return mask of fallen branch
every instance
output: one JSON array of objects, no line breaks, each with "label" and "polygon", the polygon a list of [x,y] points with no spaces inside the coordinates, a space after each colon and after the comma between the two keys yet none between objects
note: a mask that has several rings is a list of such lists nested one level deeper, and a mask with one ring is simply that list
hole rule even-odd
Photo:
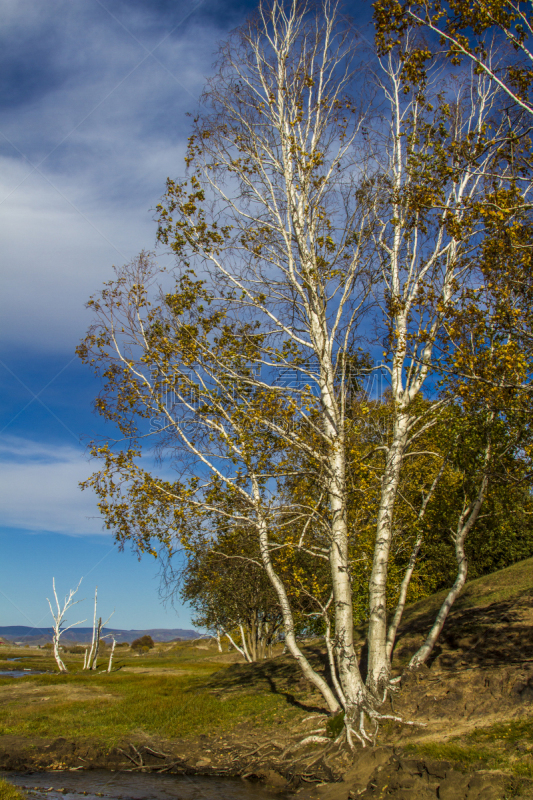
[{"label": "fallen branch", "polygon": [[165,758],[169,758],[172,757],[168,754],[161,753],[158,751],[153,750],[153,749],[146,746],[144,748],[145,752],[146,752],[153,755],[157,757]]}]

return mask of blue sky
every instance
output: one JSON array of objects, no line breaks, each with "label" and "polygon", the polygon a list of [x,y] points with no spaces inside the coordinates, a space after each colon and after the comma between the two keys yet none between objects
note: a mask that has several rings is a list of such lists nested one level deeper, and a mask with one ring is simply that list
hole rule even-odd
[{"label": "blue sky", "polygon": [[[127,262],[141,250],[155,248],[153,209],[164,190],[166,177],[182,175],[184,149],[189,130],[187,112],[194,112],[205,79],[210,73],[218,41],[243,20],[254,4],[204,0],[46,0],[0,0],[0,241],[2,280],[0,319],[0,625],[50,625],[46,596],[50,596],[53,575],[63,595],[84,576],[80,596],[89,598],[98,583],[102,615],[116,607],[113,625],[120,628],[190,627],[190,610],[166,608],[159,602],[157,564],[149,556],[140,562],[129,552],[120,553],[99,520],[94,497],[77,486],[92,471],[85,444],[104,429],[90,407],[99,385],[73,354],[91,319],[83,304],[111,275],[111,265]],[[369,21],[370,5],[347,7],[360,23]],[[90,615],[89,600],[80,607],[81,618]]]}]

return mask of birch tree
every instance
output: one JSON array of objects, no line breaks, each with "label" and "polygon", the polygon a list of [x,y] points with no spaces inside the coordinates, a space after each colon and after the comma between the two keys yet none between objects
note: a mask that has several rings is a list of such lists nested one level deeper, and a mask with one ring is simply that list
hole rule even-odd
[{"label": "birch tree", "polygon": [[81,578],[75,590],[70,590],[69,595],[65,598],[62,606],[60,606],[55,586],[55,578],[53,578],[53,589],[56,609],[55,612],[49,599],[46,598],[54,621],[53,630],[53,649],[54,655],[58,668],[61,673],[67,673],[68,669],[61,658],[59,649],[61,636],[68,630],[80,624],[86,620],[79,621],[65,627],[62,626],[66,623],[65,616],[66,612],[72,607],[81,601],[73,599],[81,584]]},{"label": "birch tree", "polygon": [[[170,181],[159,209],[159,240],[173,249],[178,261],[172,288],[147,253],[125,266],[91,303],[97,320],[78,352],[106,381],[96,408],[118,424],[131,446],[116,453],[107,443],[92,450],[105,464],[86,484],[97,491],[103,516],[121,544],[132,540],[140,551],[156,552],[154,541],[167,545],[187,535],[192,523],[211,536],[210,516],[219,515],[257,541],[261,564],[278,597],[288,649],[333,713],[344,709],[347,742],[373,740],[381,719],[398,718],[383,709],[391,687],[391,639],[387,637],[387,585],[395,509],[405,459],[417,457],[417,442],[446,404],[446,397],[419,414],[415,403],[440,367],[439,355],[457,294],[476,281],[475,252],[480,230],[473,208],[494,163],[494,143],[499,137],[497,93],[489,79],[471,73],[458,85],[443,85],[437,71],[418,92],[406,93],[400,54],[392,52],[374,64],[365,81],[354,82],[358,53],[352,32],[341,20],[335,5],[325,2],[317,13],[294,3],[266,5],[222,46],[217,70],[202,97],[206,111],[195,119],[186,160],[191,177]],[[346,428],[352,354],[376,318],[391,383],[391,436],[380,448],[384,455],[369,589],[368,678],[363,682],[354,638],[350,538],[359,534],[348,526]],[[311,591],[323,622],[332,675],[332,687],[312,666],[298,645],[291,593],[283,576],[283,554],[299,551],[327,570],[328,580]],[[300,502],[283,496],[282,483],[300,470],[303,458],[314,474],[317,497]],[[178,478],[165,480],[140,464],[141,445],[152,438],[159,458],[178,469]],[[505,164],[497,169],[496,184],[506,183]],[[305,520],[296,537],[294,520]],[[489,122],[497,127],[488,139]]]},{"label": "birch tree", "polygon": [[[508,97],[509,103],[533,116],[533,100],[531,92],[533,85],[533,20],[530,3],[519,0],[497,0],[491,4],[478,1],[453,0],[434,2],[430,0],[399,2],[388,0],[379,0],[374,6],[377,40],[382,51],[398,45],[409,30],[420,28],[433,34],[453,65],[469,62],[477,73],[487,76]],[[417,81],[426,64],[432,57],[432,50],[423,44],[418,48],[405,52],[404,67],[406,76]]]},{"label": "birch tree", "polygon": [[[203,538],[189,537],[185,554],[186,560],[177,576],[171,569],[166,572],[166,582],[170,590],[180,589],[180,599],[190,604],[195,611],[194,625],[226,636],[236,650],[249,662],[259,661],[265,658],[281,628],[283,620],[277,596],[260,562],[260,555],[256,539],[237,531],[221,531],[210,545]],[[255,552],[251,551],[251,545],[255,545]],[[169,568],[173,562],[170,554]]]}]

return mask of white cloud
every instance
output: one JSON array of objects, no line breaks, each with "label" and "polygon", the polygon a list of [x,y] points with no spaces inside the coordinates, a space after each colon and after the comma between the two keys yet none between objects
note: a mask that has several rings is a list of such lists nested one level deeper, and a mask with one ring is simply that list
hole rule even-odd
[{"label": "white cloud", "polygon": [[82,449],[69,446],[51,446],[20,437],[10,436],[0,440],[0,516],[2,526],[32,531],[42,531],[76,535],[109,533],[103,529],[94,494],[90,491],[81,492],[78,483],[91,475],[91,466]]},{"label": "white cloud", "polygon": [[[167,175],[177,176],[184,171],[183,157],[188,128],[185,112],[195,106],[221,30],[204,25],[194,14],[189,18],[195,29],[179,27],[156,47],[190,7],[179,3],[166,28],[165,17],[155,9],[120,6],[120,20],[133,36],[104,11],[103,5],[80,6],[63,0],[53,0],[44,7],[41,1],[24,0],[17,14],[13,3],[0,0],[0,17],[5,23],[0,42],[4,42],[15,73],[20,72],[20,94],[1,108],[0,197],[3,289],[0,307],[3,323],[0,335],[5,344],[37,351],[72,351],[90,322],[82,306],[111,274],[111,265],[129,260],[141,249],[153,249],[156,234],[151,211],[164,190]],[[24,72],[31,62],[33,75]],[[158,62],[146,52],[153,49]]]}]

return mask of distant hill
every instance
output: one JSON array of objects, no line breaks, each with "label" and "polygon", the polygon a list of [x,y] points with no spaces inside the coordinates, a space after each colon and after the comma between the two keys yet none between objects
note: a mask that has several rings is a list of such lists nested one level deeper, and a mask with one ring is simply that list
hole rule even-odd
[{"label": "distant hill", "polygon": [[[136,639],[145,635],[150,635],[155,642],[168,642],[177,639],[192,639],[197,638],[201,635],[192,629],[158,629],[136,630],[124,630],[109,628],[105,628],[102,635],[113,634],[118,642],[132,642]],[[0,628],[0,636],[7,641],[18,641],[34,645],[43,644],[52,640],[53,628],[33,628],[26,626],[5,626]],[[65,643],[71,643],[76,642],[82,644],[91,642],[92,636],[92,627],[83,627],[79,626],[66,631],[62,636],[61,641]]]}]

